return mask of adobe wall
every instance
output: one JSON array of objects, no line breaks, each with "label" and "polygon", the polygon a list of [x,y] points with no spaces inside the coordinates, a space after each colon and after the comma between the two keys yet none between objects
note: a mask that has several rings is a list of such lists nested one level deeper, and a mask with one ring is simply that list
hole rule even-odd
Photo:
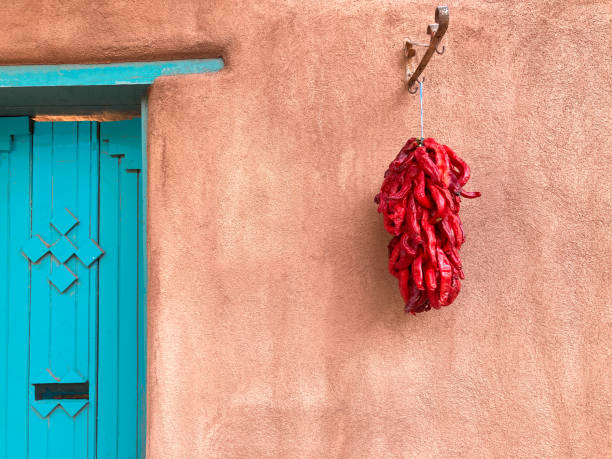
[{"label": "adobe wall", "polygon": [[387,273],[387,235],[372,200],[387,166],[407,138],[419,132],[418,99],[403,88],[402,38],[424,36],[436,4],[424,1],[194,1],[10,1],[0,9],[0,62],[4,64],[96,62],[224,56],[228,67],[218,74],[159,78],[150,92],[149,157],[149,297],[148,458],[239,457],[600,457],[609,454],[610,387],[606,356],[610,340],[611,209],[610,126],[611,95],[609,3],[602,0],[451,1],[445,56],[435,56],[425,73],[425,134],[453,146],[472,166],[471,188],[484,196],[461,207],[468,240],[462,251],[467,279],[454,306],[414,317],[405,316],[395,280]]}]

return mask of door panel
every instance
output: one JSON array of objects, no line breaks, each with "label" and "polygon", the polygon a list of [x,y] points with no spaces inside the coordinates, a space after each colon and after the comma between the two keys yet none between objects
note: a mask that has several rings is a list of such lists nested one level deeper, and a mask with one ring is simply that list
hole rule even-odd
[{"label": "door panel", "polygon": [[0,456],[5,457],[62,458],[138,458],[144,434],[143,393],[138,389],[144,385],[144,348],[140,339],[144,334],[144,292],[139,287],[142,276],[142,254],[139,249],[142,229],[140,167],[140,119],[110,123],[80,122],[33,123],[33,137],[29,133],[30,121],[26,118],[0,118],[0,258],[0,382],[6,390],[0,390]]},{"label": "door panel", "polygon": [[[50,248],[47,254],[31,266],[30,341],[30,448],[33,457],[83,458],[89,444],[93,443],[95,432],[96,367],[95,363],[97,302],[96,297],[97,264],[86,265],[81,249],[98,240],[97,214],[98,176],[97,125],[91,122],[64,122],[60,123],[34,123],[32,174],[32,237],[41,240]],[[89,399],[73,400],[36,400],[35,391],[36,384],[55,383],[78,383],[89,382]],[[94,364],[88,365],[92,356]]]}]

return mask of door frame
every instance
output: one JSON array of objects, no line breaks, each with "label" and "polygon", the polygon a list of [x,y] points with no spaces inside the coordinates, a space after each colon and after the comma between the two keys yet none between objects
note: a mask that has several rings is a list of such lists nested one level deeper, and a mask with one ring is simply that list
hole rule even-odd
[{"label": "door frame", "polygon": [[[180,75],[217,72],[224,68],[223,58],[185,60],[98,64],[0,66],[0,116],[24,116],[74,114],[95,114],[106,109],[131,112],[135,117],[134,109],[137,107],[141,117],[142,159],[141,179],[143,188],[141,205],[142,225],[142,234],[141,243],[143,282],[143,310],[139,320],[143,332],[144,354],[143,363],[146,383],[141,397],[145,404],[142,408],[143,416],[142,437],[139,443],[139,457],[144,458],[146,454],[147,412],[146,397],[148,382],[147,300],[148,278],[147,227],[148,179],[147,148],[148,116],[148,89],[157,77],[169,75]],[[100,94],[108,94],[111,100],[103,99],[102,105]],[[126,97],[133,103],[128,107],[124,102]],[[29,98],[28,103],[14,103]],[[98,97],[94,100],[88,99],[97,93]],[[56,96],[63,93],[63,97]]]}]

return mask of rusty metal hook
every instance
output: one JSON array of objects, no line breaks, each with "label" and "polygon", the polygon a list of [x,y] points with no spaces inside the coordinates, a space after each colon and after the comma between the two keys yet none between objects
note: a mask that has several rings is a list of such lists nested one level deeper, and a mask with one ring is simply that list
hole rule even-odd
[{"label": "rusty metal hook", "polygon": [[[406,69],[406,84],[408,91],[412,94],[416,93],[416,89],[412,92],[412,88],[427,65],[435,50],[436,54],[443,54],[445,51],[445,46],[443,46],[441,51],[437,48],[444,35],[448,27],[449,21],[449,8],[446,6],[437,6],[435,13],[435,24],[430,24],[427,29],[427,32],[430,36],[430,41],[428,45],[409,40],[404,40],[405,54],[407,60]],[[416,56],[416,51],[412,48],[415,46],[427,46],[427,49],[418,65],[413,72],[409,62]]]},{"label": "rusty metal hook", "polygon": [[[418,80],[415,80],[412,84],[412,85],[408,87],[408,90],[410,94],[416,94],[418,90],[418,83],[422,82]],[[415,87],[414,88],[414,89],[411,88]]]}]

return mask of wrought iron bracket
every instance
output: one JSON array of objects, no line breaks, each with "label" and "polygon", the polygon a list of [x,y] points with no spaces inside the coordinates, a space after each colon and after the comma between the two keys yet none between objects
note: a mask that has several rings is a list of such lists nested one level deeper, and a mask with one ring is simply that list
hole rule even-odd
[{"label": "wrought iron bracket", "polygon": [[[404,39],[404,48],[406,60],[406,86],[411,94],[415,94],[418,88],[413,88],[435,52],[439,54],[443,54],[445,50],[444,45],[440,51],[438,47],[448,27],[449,21],[449,8],[446,6],[437,6],[435,13],[435,24],[430,24],[427,29],[427,34],[431,36],[429,44],[425,44],[408,39]],[[416,55],[415,46],[428,47],[416,68],[414,66],[414,62]]]}]

